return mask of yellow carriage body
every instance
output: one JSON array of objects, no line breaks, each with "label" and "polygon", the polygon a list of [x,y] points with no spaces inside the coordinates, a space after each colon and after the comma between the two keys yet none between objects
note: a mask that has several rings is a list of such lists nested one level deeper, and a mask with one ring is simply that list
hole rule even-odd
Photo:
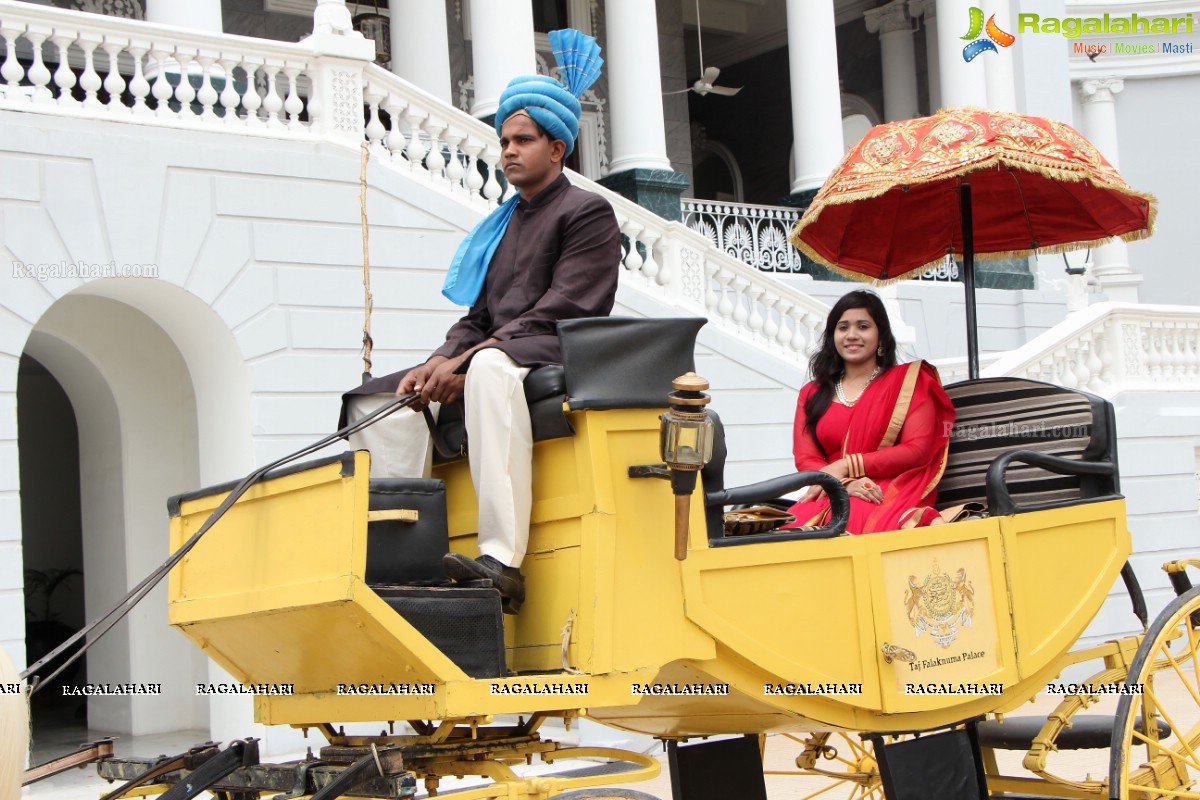
[{"label": "yellow carriage body", "polygon": [[[596,720],[648,734],[679,735],[834,729],[877,731],[927,729],[1014,706],[1043,688],[1102,603],[1131,550],[1122,499],[908,531],[835,539],[712,546],[705,534],[703,499],[693,497],[688,558],[680,563],[672,553],[673,502],[667,481],[629,477],[629,466],[658,463],[659,412],[644,409],[570,411],[576,435],[535,445],[533,522],[526,561],[527,598],[521,615],[505,618],[509,678],[472,679],[382,600],[365,582],[368,501],[368,456],[362,452],[255,485],[170,574],[170,621],[244,684],[290,684],[294,694],[256,696],[256,717],[267,724],[463,718],[480,715],[583,710]],[[444,464],[452,548],[474,555],[475,502],[465,463]],[[185,499],[172,515],[172,549],[194,533],[225,495],[216,491]],[[390,694],[339,694],[338,685],[383,685]]]}]

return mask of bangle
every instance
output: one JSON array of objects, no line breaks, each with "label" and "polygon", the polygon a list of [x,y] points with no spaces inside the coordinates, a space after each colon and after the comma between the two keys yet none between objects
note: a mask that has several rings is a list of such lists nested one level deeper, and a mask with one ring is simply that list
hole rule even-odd
[{"label": "bangle", "polygon": [[847,465],[848,477],[855,478],[863,477],[865,472],[865,466],[863,462],[863,457],[861,453],[851,453],[843,457]]}]

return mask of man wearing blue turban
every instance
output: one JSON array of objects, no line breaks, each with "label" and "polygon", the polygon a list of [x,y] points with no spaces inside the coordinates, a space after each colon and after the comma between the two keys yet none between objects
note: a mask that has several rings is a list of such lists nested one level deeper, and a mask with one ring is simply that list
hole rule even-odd
[{"label": "man wearing blue turban", "polygon": [[[517,613],[524,598],[524,582],[519,569],[527,547],[532,496],[532,431],[522,383],[533,367],[562,361],[555,327],[558,320],[608,315],[614,303],[620,259],[620,234],[611,205],[600,196],[571,185],[563,173],[564,161],[574,148],[581,112],[578,97],[594,80],[602,63],[595,41],[575,31],[555,31],[550,34],[563,83],[545,76],[523,76],[510,82],[501,96],[495,124],[501,142],[503,175],[519,191],[472,230],[459,248],[448,271],[443,294],[470,309],[447,333],[446,340],[423,364],[364,384],[344,396],[343,425],[361,418],[397,394],[419,393],[421,406],[464,400],[471,474],[479,501],[479,559],[448,553],[443,562],[449,577],[460,581],[486,579],[500,590],[505,612]],[[420,415],[400,412],[350,438],[353,447],[371,450],[371,477],[419,477],[429,473],[429,437]]]}]

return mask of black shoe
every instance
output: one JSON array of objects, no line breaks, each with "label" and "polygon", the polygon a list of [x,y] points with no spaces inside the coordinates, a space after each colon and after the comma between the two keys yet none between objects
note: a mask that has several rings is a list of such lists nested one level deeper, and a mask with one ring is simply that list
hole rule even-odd
[{"label": "black shoe", "polygon": [[509,614],[517,614],[525,597],[524,579],[518,568],[506,566],[492,556],[484,555],[475,560],[459,553],[449,553],[443,557],[443,566],[447,575],[456,582],[465,582],[483,579],[489,581],[493,587],[500,591],[503,612]]}]

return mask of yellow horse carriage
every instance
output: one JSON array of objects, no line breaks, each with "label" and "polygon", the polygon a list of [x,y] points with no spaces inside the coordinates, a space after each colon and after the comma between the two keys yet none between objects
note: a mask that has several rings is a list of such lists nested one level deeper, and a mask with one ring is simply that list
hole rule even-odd
[{"label": "yellow horse carriage", "polygon": [[[1151,622],[1128,559],[1132,548],[1118,479],[1112,406],[1083,392],[1017,379],[970,380],[947,388],[958,413],[938,502],[986,509],[951,525],[844,537],[848,500],[840,484],[821,472],[796,474],[746,487],[724,487],[725,438],[694,377],[671,383],[693,369],[693,339],[703,320],[599,320],[560,322],[565,365],[536,371],[524,382],[535,426],[534,492],[524,611],[506,618],[494,588],[442,583],[440,558],[448,549],[475,555],[476,507],[466,462],[453,456],[438,464],[434,481],[370,481],[368,454],[350,453],[268,475],[260,482],[211,488],[171,500],[171,547],[181,559],[170,575],[170,621],[256,695],[259,722],[320,730],[329,744],[299,763],[260,765],[253,740],[202,747],[167,762],[105,760],[101,774],[135,784],[166,783],[165,800],[187,800],[206,789],[239,800],[271,792],[286,798],[414,797],[420,782],[432,796],[448,776],[480,776],[482,785],[453,793],[463,799],[651,798],[645,793],[602,788],[613,776],[573,773],[529,778],[514,766],[592,756],[629,763],[622,783],[656,775],[657,759],[614,749],[564,746],[539,734],[545,720],[586,718],[667,741],[675,800],[765,798],[761,737],[783,732],[803,742],[796,768],[847,785],[855,798],[1200,798],[1200,589],[1191,589],[1182,562],[1165,565],[1178,596]],[[1078,133],[1054,121],[952,108],[934,117],[879,126],[851,151],[796,227],[793,243],[835,268],[888,282],[952,253],[963,253],[971,375],[977,374],[973,311],[973,253],[1023,255],[1148,234],[1153,210]],[[726,530],[726,507],[760,503],[822,480],[833,504],[833,521],[817,530]],[[1143,633],[1072,650],[1121,576]],[[1061,702],[1043,717],[1008,716],[1062,675],[1075,681],[1090,661],[1099,665],[1092,677],[1064,688]],[[1096,776],[1058,765],[1058,750],[1109,748],[1108,770]],[[412,733],[345,734],[342,723],[407,722]],[[1020,775],[1001,768],[1003,750],[1025,751]],[[439,424],[454,454],[455,419],[444,412]]]},{"label": "yellow horse carriage", "polygon": [[[413,797],[420,782],[433,795],[448,776],[482,775],[484,784],[452,794],[464,798],[650,798],[646,793],[600,788],[612,775],[521,777],[517,763],[596,757],[629,762],[622,783],[655,776],[659,762],[645,755],[603,748],[566,747],[538,735],[543,721],[584,717],[668,741],[676,798],[764,797],[759,735],[804,731],[799,768],[850,785],[858,797],[1200,797],[1200,668],[1197,652],[1200,593],[1189,588],[1182,564],[1167,565],[1180,596],[1138,635],[1071,651],[1121,575],[1146,626],[1144,604],[1127,561],[1132,549],[1118,486],[1111,405],[1081,392],[1014,378],[970,381],[947,388],[959,412],[940,498],[947,504],[986,502],[988,512],[953,524],[867,536],[844,536],[846,496],[833,480],[834,521],[823,529],[727,533],[725,507],[760,502],[829,476],[807,472],[732,490],[723,486],[724,445],[719,422],[698,492],[674,500],[670,475],[700,466],[690,450],[708,446],[702,394],[680,383],[665,414],[671,379],[692,369],[692,340],[703,320],[604,320],[560,324],[566,362],[527,383],[535,424],[535,490],[524,610],[503,617],[495,589],[436,583],[444,547],[475,555],[475,500],[464,458],[442,460],[432,481],[369,481],[367,452],[348,453],[272,474],[249,488],[170,574],[170,621],[242,683],[256,688],[257,721],[319,730],[330,743],[304,762],[258,765],[252,741],[194,752],[187,763],[153,773],[172,799],[192,797],[204,788],[233,797],[279,791],[290,797]],[[1006,717],[1073,665],[1099,659],[1103,668],[1042,719]],[[226,485],[171,499],[172,550],[191,539],[230,492]],[[1055,775],[1046,760],[1056,749],[1110,747],[1108,775]],[[412,734],[346,735],[342,723],[407,721]],[[150,761],[110,760],[101,765],[106,777],[134,779],[156,766]],[[995,751],[1025,749],[1024,776],[1002,775]],[[1094,718],[1083,711],[1107,693],[1119,699],[1114,713]],[[687,740],[722,734],[745,736],[684,745]]]}]

